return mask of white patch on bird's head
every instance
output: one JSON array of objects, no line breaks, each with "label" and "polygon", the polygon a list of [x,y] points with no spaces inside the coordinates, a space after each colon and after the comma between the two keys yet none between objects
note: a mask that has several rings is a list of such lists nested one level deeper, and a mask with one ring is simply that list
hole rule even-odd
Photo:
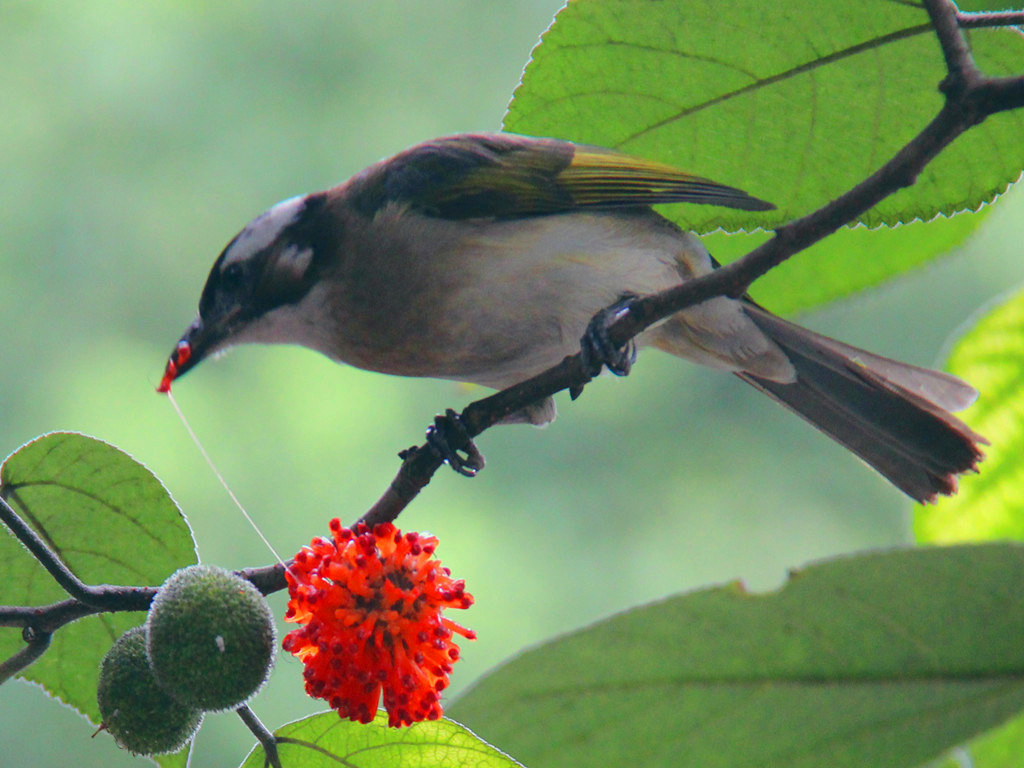
[{"label": "white patch on bird's head", "polygon": [[301,214],[305,205],[305,195],[300,195],[278,203],[260,215],[246,226],[226,249],[221,265],[221,269],[240,261],[245,261],[271,244],[285,228],[296,221]]},{"label": "white patch on bird's head", "polygon": [[302,248],[293,244],[282,250],[278,256],[274,267],[275,273],[295,281],[301,280],[313,259],[313,249],[309,247]]}]

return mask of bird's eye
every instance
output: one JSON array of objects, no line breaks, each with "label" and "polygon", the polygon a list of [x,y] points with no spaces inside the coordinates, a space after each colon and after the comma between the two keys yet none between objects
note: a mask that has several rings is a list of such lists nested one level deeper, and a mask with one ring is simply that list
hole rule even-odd
[{"label": "bird's eye", "polygon": [[223,271],[221,275],[221,283],[223,288],[229,291],[239,287],[242,281],[243,273],[243,268],[239,263],[235,262],[228,265]]}]

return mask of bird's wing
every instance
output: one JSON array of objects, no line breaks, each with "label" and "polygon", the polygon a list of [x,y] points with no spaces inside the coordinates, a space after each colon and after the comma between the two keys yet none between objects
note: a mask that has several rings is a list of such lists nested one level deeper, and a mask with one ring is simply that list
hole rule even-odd
[{"label": "bird's wing", "polygon": [[353,202],[368,215],[391,202],[405,203],[425,214],[447,219],[494,218],[515,218],[579,210],[650,206],[659,203],[687,202],[719,205],[747,210],[767,210],[775,207],[738,189],[680,171],[667,165],[629,156],[610,150],[551,139],[537,139],[509,134],[481,134],[450,137],[422,144],[368,169],[355,183]]}]

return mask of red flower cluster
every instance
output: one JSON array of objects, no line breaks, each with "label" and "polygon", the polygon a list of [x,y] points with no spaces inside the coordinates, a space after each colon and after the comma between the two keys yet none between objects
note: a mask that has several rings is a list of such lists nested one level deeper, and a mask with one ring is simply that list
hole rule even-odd
[{"label": "red flower cluster", "polygon": [[447,687],[452,665],[459,657],[459,648],[452,640],[453,633],[475,640],[475,633],[441,616],[443,608],[468,608],[473,602],[462,580],[451,580],[449,570],[432,557],[438,542],[435,537],[401,532],[390,523],[377,525],[372,531],[360,523],[353,532],[335,519],[329,522],[333,540],[317,537],[299,552],[286,572],[290,598],[285,620],[305,625],[287,634],[282,647],[304,661],[307,694],[324,699],[343,717],[368,724],[374,717],[382,691],[391,727],[441,717],[440,694]]}]

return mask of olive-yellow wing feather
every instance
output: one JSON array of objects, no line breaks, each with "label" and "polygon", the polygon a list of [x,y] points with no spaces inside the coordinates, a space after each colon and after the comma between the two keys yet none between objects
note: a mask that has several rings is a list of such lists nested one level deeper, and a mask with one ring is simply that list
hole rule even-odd
[{"label": "olive-yellow wing feather", "polygon": [[355,199],[357,206],[370,216],[388,202],[403,202],[427,214],[450,219],[487,218],[511,218],[553,214],[584,209],[606,209],[649,206],[653,204],[683,202],[719,205],[747,210],[767,210],[775,207],[738,189],[655,162],[596,147],[551,139],[538,139],[507,134],[481,134],[450,137],[422,144],[368,169],[355,183],[359,185]]}]

